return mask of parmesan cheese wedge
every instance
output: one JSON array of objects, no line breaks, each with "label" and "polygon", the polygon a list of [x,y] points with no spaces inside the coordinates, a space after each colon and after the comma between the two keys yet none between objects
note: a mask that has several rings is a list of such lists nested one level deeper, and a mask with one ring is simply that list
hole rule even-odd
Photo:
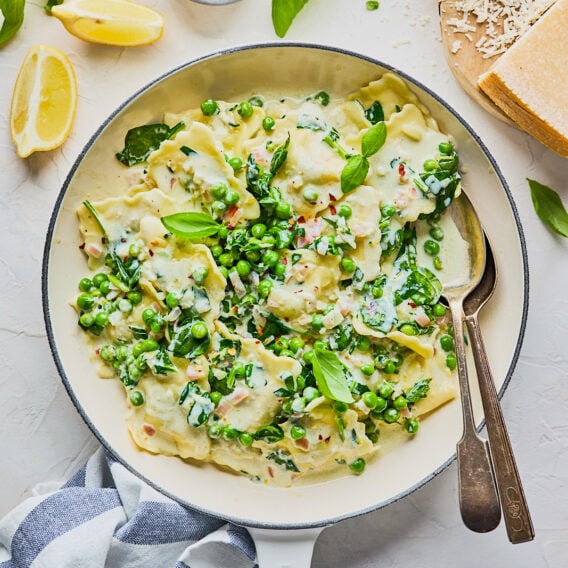
[{"label": "parmesan cheese wedge", "polygon": [[497,106],[522,128],[542,143],[559,154],[568,157],[568,62],[568,0],[558,0],[487,72],[480,76],[478,84]]}]

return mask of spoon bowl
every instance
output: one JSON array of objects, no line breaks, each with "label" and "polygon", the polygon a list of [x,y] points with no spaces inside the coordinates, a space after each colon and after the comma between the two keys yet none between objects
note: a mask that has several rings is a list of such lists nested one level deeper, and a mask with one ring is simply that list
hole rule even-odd
[{"label": "spoon bowl", "polygon": [[451,275],[443,281],[443,294],[450,307],[453,324],[463,423],[463,434],[456,447],[457,456],[460,510],[464,525],[476,532],[488,532],[497,527],[502,516],[487,442],[478,436],[473,415],[472,402],[469,384],[463,335],[463,302],[478,285],[483,276],[486,262],[486,253],[484,233],[477,215],[469,199],[463,192],[454,201],[451,208],[452,218],[462,238],[467,244],[467,257],[465,261],[465,270]]}]

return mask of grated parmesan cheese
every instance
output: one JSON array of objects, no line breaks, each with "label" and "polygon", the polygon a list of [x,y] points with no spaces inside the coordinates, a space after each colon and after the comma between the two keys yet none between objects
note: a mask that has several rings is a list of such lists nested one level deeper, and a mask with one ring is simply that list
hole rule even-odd
[{"label": "grated parmesan cheese", "polygon": [[453,27],[453,33],[463,33],[468,40],[473,41],[470,32],[476,32],[479,27],[483,26],[484,35],[475,44],[476,48],[486,59],[504,53],[556,0],[455,0],[453,7],[463,17],[449,19],[448,24]]}]

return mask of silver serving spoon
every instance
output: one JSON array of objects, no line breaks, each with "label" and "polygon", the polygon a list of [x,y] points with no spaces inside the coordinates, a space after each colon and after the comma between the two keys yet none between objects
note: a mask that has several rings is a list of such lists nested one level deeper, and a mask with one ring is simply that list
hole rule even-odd
[{"label": "silver serving spoon", "polygon": [[478,313],[491,296],[494,290],[497,278],[497,271],[491,246],[486,237],[486,255],[485,270],[481,281],[465,300],[463,305],[465,317],[477,373],[495,475],[508,537],[512,543],[520,543],[534,540],[534,530],[512,449],[501,408],[489,365],[478,321]]},{"label": "silver serving spoon", "polygon": [[485,269],[485,243],[483,230],[472,204],[462,190],[462,195],[455,199],[449,211],[462,238],[468,245],[468,253],[465,262],[465,270],[444,277],[442,294],[448,302],[452,316],[457,366],[462,405],[463,433],[456,446],[457,458],[460,511],[464,524],[474,532],[487,532],[496,528],[500,522],[501,511],[487,442],[478,436],[474,420],[464,344],[463,325],[463,300],[474,290],[481,280]]}]

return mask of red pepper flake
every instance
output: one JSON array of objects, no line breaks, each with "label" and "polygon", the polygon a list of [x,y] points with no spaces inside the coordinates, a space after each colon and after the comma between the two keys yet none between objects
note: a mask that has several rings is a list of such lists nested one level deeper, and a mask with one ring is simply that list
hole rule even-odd
[{"label": "red pepper flake", "polygon": [[300,223],[305,223],[305,218],[302,214],[301,216],[299,216],[297,220],[299,224]]},{"label": "red pepper flake", "polygon": [[86,249],[85,248],[86,243],[84,241],[80,246],[79,244],[79,249],[82,250]]},{"label": "red pepper flake", "polygon": [[336,197],[330,193],[329,194],[329,198],[331,202],[333,202],[337,201]]},{"label": "red pepper flake", "polygon": [[154,256],[154,253],[152,249],[149,249],[149,252],[150,256]]},{"label": "red pepper flake", "polygon": [[272,467],[270,466],[268,466],[267,470],[270,477],[273,478],[274,478],[274,472]]},{"label": "red pepper flake", "polygon": [[323,437],[320,433],[318,436],[318,440],[322,441],[323,439]]},{"label": "red pepper flake", "polygon": [[331,436],[329,436],[325,438],[324,441],[325,443],[329,443],[331,439]]},{"label": "red pepper flake", "polygon": [[261,344],[261,341],[257,339],[257,340],[254,341],[254,343],[258,345]]},{"label": "red pepper flake", "polygon": [[288,263],[288,258],[285,257],[281,259],[281,263],[285,265],[289,264]]},{"label": "red pepper flake", "polygon": [[418,305],[414,302],[413,301],[409,301],[408,304],[411,308],[416,308],[417,306]]},{"label": "red pepper flake", "polygon": [[143,431],[149,436],[151,436],[155,435],[156,431],[156,429],[150,424],[145,423],[142,427]]},{"label": "red pepper flake", "polygon": [[330,204],[329,206],[330,212],[332,215],[336,215],[336,209],[334,205]]},{"label": "red pepper flake", "polygon": [[403,163],[400,163],[398,167],[398,173],[401,177],[405,176],[406,172],[405,171],[405,167]]}]

